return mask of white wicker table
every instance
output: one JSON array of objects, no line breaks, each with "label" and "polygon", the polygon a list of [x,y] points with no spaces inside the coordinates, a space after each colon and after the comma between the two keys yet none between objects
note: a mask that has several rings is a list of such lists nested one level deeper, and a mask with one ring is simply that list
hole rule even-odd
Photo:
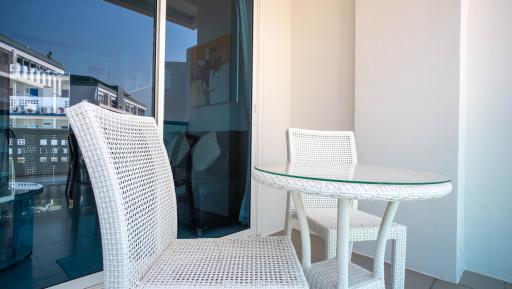
[{"label": "white wicker table", "polygon": [[[338,164],[288,162],[290,163],[265,164],[257,165],[252,172],[253,178],[258,182],[290,192],[298,215],[301,232],[303,266],[311,288],[384,288],[384,260],[386,240],[400,201],[405,200],[424,200],[442,197],[450,193],[452,189],[451,180],[444,176],[427,172],[387,168],[360,164]],[[380,200],[389,202],[382,220],[377,239],[376,256],[374,262],[373,273],[350,263],[349,249],[350,201],[355,200]],[[308,225],[300,194],[310,194],[328,197],[338,198],[337,258],[311,264],[311,251]]]}]

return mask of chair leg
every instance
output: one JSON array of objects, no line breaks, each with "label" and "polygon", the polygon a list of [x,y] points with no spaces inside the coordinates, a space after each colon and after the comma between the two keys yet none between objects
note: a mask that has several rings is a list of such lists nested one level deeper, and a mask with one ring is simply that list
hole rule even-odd
[{"label": "chair leg", "polygon": [[351,263],[351,259],[353,251],[354,242],[352,240],[349,244],[349,260]]},{"label": "chair leg", "polygon": [[405,271],[406,249],[406,231],[400,231],[400,233],[396,235],[396,239],[392,239],[391,254],[391,267],[392,289],[404,289],[405,285]]},{"label": "chair leg", "polygon": [[287,192],[286,212],[285,219],[285,232],[289,239],[290,238],[291,240],[292,229],[292,225],[291,206],[291,192]]},{"label": "chair leg", "polygon": [[288,217],[286,221],[287,223],[286,228],[285,226],[286,234],[291,240],[292,231],[293,227],[292,225],[292,221],[290,217]]}]

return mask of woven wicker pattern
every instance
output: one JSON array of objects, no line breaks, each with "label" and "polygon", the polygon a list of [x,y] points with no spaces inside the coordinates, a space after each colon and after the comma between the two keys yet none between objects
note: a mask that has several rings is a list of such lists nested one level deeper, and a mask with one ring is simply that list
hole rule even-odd
[{"label": "woven wicker pattern", "polygon": [[[396,198],[403,199],[405,191],[409,191],[405,196],[412,199],[419,198],[428,198],[430,192],[432,197],[438,197],[438,194],[443,194],[447,188],[437,187],[432,187],[432,193],[424,187],[398,186],[386,186],[313,181],[302,179],[292,179],[284,177],[260,174],[257,178],[261,181],[274,186],[282,181],[286,181],[286,188],[292,187],[302,192],[314,193],[315,195],[301,194],[306,212],[310,230],[325,240],[326,249],[325,253],[328,259],[334,258],[336,254],[337,222],[337,199],[328,197],[352,197],[352,209],[350,215],[350,242],[377,240],[378,233],[381,222],[381,218],[357,210],[357,199],[375,199],[392,200]],[[290,128],[287,132],[288,148],[288,161],[295,162],[318,164],[319,163],[330,168],[325,171],[350,178],[353,173],[351,164],[357,163],[357,157],[354,134],[349,131],[316,131]],[[392,247],[393,289],[404,289],[406,238],[407,230],[405,226],[393,223],[388,238],[393,240]],[[289,221],[294,227],[298,228],[298,219],[292,202],[290,202],[292,207]],[[310,169],[306,166],[300,166],[297,168]]]},{"label": "woven wicker pattern", "polygon": [[386,201],[399,200],[422,200],[439,198],[445,196],[451,192],[452,187],[451,183],[444,183],[428,185],[391,185],[369,184],[338,182],[330,182],[305,179],[293,178],[265,173],[253,169],[253,177],[260,182],[279,189],[299,191],[304,194],[318,195],[335,198],[343,198],[365,200],[382,200]]},{"label": "woven wicker pattern", "polygon": [[[363,241],[376,240],[379,228],[381,222],[381,218],[353,208],[350,213],[350,241]],[[335,256],[335,252],[337,221],[336,217],[337,209],[331,208],[327,209],[321,208],[310,208],[306,210],[308,218],[308,223],[310,230],[321,236],[330,237],[334,238],[332,245],[333,245],[334,254]],[[393,223],[389,238],[392,239],[397,239],[406,232],[406,226],[397,223]]]},{"label": "woven wicker pattern", "polygon": [[[311,289],[337,289],[337,280],[336,259],[330,259],[328,260],[313,264],[311,268],[305,270],[306,277]],[[384,281],[375,278],[373,273],[355,264],[350,263],[349,268],[349,279],[348,285],[350,289],[385,289]]]},{"label": "woven wicker pattern", "polygon": [[297,264],[292,246],[286,237],[271,237],[267,238],[228,239],[192,240],[179,240],[173,243],[151,270],[147,274],[143,281],[143,288],[263,288],[306,288],[302,278],[302,269]]},{"label": "woven wicker pattern", "polygon": [[[288,157],[288,161],[293,162],[336,164],[353,164],[357,163],[357,156],[354,135],[352,131],[319,131],[291,128],[287,130]],[[337,208],[337,199],[323,197],[316,195],[303,195],[302,197],[305,208]],[[352,173],[350,166],[345,166],[347,177]],[[354,206],[358,205],[354,202]]]},{"label": "woven wicker pattern", "polygon": [[[452,187],[451,183],[446,183],[427,185],[388,185],[317,181],[315,180],[285,177],[253,170],[253,177],[260,182],[279,189],[296,191],[305,194],[314,194],[322,196],[356,199],[381,200],[387,201],[410,200],[421,200],[439,198],[451,193]],[[387,237],[392,240],[392,288],[404,289],[406,245],[406,227],[397,224],[393,224]],[[350,241],[376,240],[381,222],[381,218],[367,214],[354,213],[350,216],[365,219],[363,220],[354,220],[355,225],[350,228]],[[313,220],[308,214],[308,223],[311,227],[313,232],[317,234],[326,241],[327,256],[333,258],[336,254],[337,231],[336,227],[335,214],[328,220],[321,218]],[[332,209],[317,208],[318,211]],[[356,228],[358,222],[364,226]],[[314,208],[308,208],[308,212]],[[298,222],[295,218],[293,223]]]},{"label": "woven wicker pattern", "polygon": [[290,128],[287,133],[289,147],[288,154],[289,161],[298,162],[334,163],[339,163],[348,164],[357,163],[357,156],[355,148],[354,134],[350,131],[320,131]]},{"label": "woven wicker pattern", "polygon": [[[336,233],[337,228],[336,209],[332,208],[327,209],[319,208],[311,208],[306,210],[309,228],[315,233],[325,240],[326,250],[326,255],[332,259],[336,256]],[[397,223],[393,223],[388,236],[392,241],[392,263],[392,276],[393,288],[403,288],[405,280],[404,279],[407,227]],[[381,218],[352,208],[350,215],[350,231],[349,233],[351,242],[366,241],[372,241],[377,239]],[[296,218],[293,219],[294,226],[298,227],[298,222]]]},{"label": "woven wicker pattern", "polygon": [[111,112],[94,105],[83,102],[66,110],[72,128],[75,133],[89,172],[96,200],[101,227],[104,263],[105,289],[148,288],[308,288],[299,263],[288,238],[260,238],[209,240],[176,240],[176,202],[172,174],[167,154],[161,140],[160,133],[153,118],[119,114]]},{"label": "woven wicker pattern", "polygon": [[169,245],[176,236],[176,206],[171,171],[153,119],[144,117],[116,114],[87,103],[82,103],[68,109],[67,114],[72,128],[75,133],[86,163],[91,179],[97,204],[101,227],[104,260],[105,282],[106,288],[137,288],[138,281]]}]

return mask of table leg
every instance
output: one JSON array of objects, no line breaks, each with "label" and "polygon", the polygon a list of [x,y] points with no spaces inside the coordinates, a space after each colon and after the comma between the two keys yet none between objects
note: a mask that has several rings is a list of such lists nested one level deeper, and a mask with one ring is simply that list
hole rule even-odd
[{"label": "table leg", "polygon": [[350,220],[350,199],[338,199],[337,227],[337,257],[337,273],[338,277],[337,288],[340,289],[348,289],[348,271],[350,259],[349,252],[349,242]]},{"label": "table leg", "polygon": [[386,242],[389,236],[389,232],[391,228],[393,220],[398,208],[399,201],[392,201],[387,204],[386,210],[382,219],[377,239],[376,256],[374,260],[374,268],[373,272],[376,277],[384,281],[384,261],[386,245]]},{"label": "table leg", "polygon": [[297,214],[297,215],[299,221],[301,237],[302,253],[302,264],[303,268],[307,268],[311,267],[311,252],[310,237],[310,233],[307,218],[305,212],[304,206],[300,194],[295,192],[291,192],[292,197]]}]

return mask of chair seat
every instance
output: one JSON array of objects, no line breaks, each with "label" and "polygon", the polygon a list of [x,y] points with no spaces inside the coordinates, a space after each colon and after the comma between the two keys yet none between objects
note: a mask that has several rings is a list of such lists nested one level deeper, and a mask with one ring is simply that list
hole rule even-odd
[{"label": "chair seat", "polygon": [[275,237],[256,238],[222,239],[202,239],[174,240],[153,266],[145,275],[140,286],[145,289],[180,288],[184,289],[193,288],[308,288],[307,283],[300,264],[291,243],[287,237]]},{"label": "chair seat", "polygon": [[[337,259],[330,259],[328,260],[312,264],[311,268],[305,269],[305,274],[311,289],[333,289],[337,288]],[[349,263],[349,289],[385,289],[385,285],[384,281],[374,277],[373,273],[353,263]]]},{"label": "chair seat", "polygon": [[[350,241],[361,241],[376,240],[381,221],[381,218],[371,214],[355,209],[351,209],[350,216]],[[335,236],[337,229],[337,208],[306,208],[306,213],[310,230],[321,236],[327,238],[333,234]],[[406,226],[394,222],[390,231],[390,238],[394,238],[398,237],[397,235],[406,230]],[[292,216],[295,220],[297,217],[296,212],[294,211]]]}]

